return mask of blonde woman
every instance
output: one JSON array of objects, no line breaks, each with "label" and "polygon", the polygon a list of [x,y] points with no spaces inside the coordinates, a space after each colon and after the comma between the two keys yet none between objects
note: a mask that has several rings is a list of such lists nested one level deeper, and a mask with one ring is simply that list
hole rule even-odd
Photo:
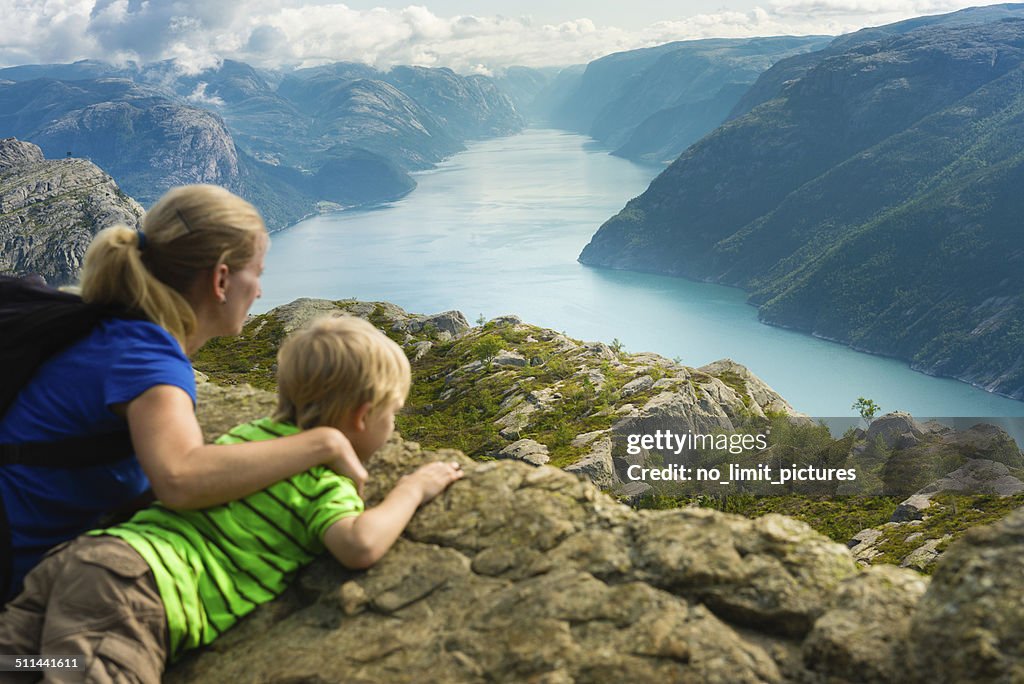
[{"label": "blonde woman", "polygon": [[[99,232],[86,253],[81,280],[82,300],[132,313],[128,316],[105,318],[81,339],[44,361],[0,420],[0,444],[78,443],[73,440],[129,432],[130,442],[120,460],[96,465],[38,466],[29,461],[0,466],[0,604],[21,589],[22,579],[48,549],[95,526],[105,514],[124,507],[151,487],[156,498],[175,510],[201,508],[236,500],[320,463],[362,485],[367,475],[348,439],[337,429],[322,427],[272,441],[225,445],[205,445],[194,413],[195,383],[188,356],[213,337],[238,334],[255,299],[260,296],[260,277],[269,241],[263,222],[254,206],[220,187],[199,185],[172,189],[148,211],[139,232],[121,225]],[[74,449],[65,458],[74,461]]]}]

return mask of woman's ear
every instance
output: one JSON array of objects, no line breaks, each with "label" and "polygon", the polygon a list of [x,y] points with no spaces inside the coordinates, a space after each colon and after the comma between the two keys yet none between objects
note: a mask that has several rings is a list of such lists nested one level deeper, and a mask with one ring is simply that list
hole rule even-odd
[{"label": "woman's ear", "polygon": [[217,265],[213,271],[213,289],[216,300],[221,304],[226,304],[228,283],[230,274],[230,269],[228,265],[222,262]]}]

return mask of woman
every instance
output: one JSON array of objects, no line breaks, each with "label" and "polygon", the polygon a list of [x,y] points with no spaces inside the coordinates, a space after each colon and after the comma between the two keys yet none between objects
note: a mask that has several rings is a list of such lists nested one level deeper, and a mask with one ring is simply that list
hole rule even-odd
[{"label": "woman", "polygon": [[10,551],[0,548],[8,563],[9,582],[0,588],[0,604],[20,590],[22,579],[48,549],[93,527],[103,515],[123,508],[149,488],[168,507],[184,509],[206,507],[237,499],[321,463],[353,479],[360,488],[367,475],[347,439],[334,428],[319,428],[281,439],[234,445],[205,445],[194,413],[195,381],[188,357],[214,336],[239,334],[254,299],[260,296],[260,277],[269,240],[262,219],[252,205],[222,188],[198,184],[170,190],[146,215],[140,232],[120,225],[100,232],[87,250],[80,283],[85,302],[116,306],[141,314],[136,318],[106,318],[86,336],[44,362],[0,421],[0,443],[46,442],[129,429],[134,455],[110,465],[69,468],[11,465],[0,467],[0,513],[6,513]]}]

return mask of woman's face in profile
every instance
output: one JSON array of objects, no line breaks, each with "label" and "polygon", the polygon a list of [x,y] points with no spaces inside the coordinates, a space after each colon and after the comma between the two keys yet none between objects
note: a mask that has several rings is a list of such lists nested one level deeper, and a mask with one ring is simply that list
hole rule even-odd
[{"label": "woman's face in profile", "polygon": [[258,242],[254,255],[243,268],[228,273],[225,291],[225,300],[222,321],[224,325],[224,335],[236,335],[240,333],[255,300],[261,296],[260,278],[264,269],[264,261],[269,245],[269,238],[264,234]]}]

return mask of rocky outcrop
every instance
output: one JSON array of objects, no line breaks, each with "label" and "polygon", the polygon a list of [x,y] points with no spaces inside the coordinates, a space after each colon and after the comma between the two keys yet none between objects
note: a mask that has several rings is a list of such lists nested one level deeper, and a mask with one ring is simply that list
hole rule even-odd
[{"label": "rocky outcrop", "polygon": [[884,561],[931,572],[951,540],[959,536],[968,525],[967,518],[988,522],[993,514],[980,510],[978,500],[989,500],[984,507],[1004,514],[1024,503],[1024,487],[1021,452],[1013,438],[998,426],[979,423],[961,431],[935,422],[921,423],[906,413],[891,413],[876,419],[854,443],[848,464],[856,463],[867,472],[874,463],[881,476],[880,487],[889,494],[906,496],[908,487],[912,493],[899,503],[887,523],[859,531],[848,544],[858,562],[865,565]]},{"label": "rocky outcrop", "polygon": [[[313,677],[313,681],[422,681],[424,671],[435,681],[619,681],[692,680],[729,682],[782,681],[806,669],[794,644],[808,638],[817,622],[829,613],[829,599],[857,576],[847,551],[799,523],[775,516],[756,521],[700,510],[640,514],[613,502],[586,482],[554,468],[512,463],[473,463],[456,452],[425,452],[414,444],[394,440],[373,459],[368,502],[378,501],[400,475],[424,461],[440,458],[461,460],[468,477],[419,513],[395,548],[368,573],[348,572],[325,558],[301,574],[293,592],[256,612],[211,649],[176,666],[166,677],[169,682],[231,681]],[[889,587],[889,595],[902,598],[906,592]]]},{"label": "rocky outcrop", "polygon": [[[555,331],[527,324],[515,316],[503,316],[473,328],[457,310],[433,315],[411,314],[390,303],[301,299],[254,318],[238,340],[222,339],[196,357],[197,365],[220,381],[248,382],[267,388],[273,387],[273,356],[282,337],[319,316],[351,314],[369,319],[404,347],[413,363],[413,391],[398,422],[405,434],[434,446],[459,445],[472,457],[512,458],[538,464],[549,463],[584,474],[600,486],[625,493],[623,473],[630,463],[646,463],[648,452],[629,460],[624,452],[628,435],[668,429],[678,433],[689,431],[738,430],[773,415],[800,416],[785,400],[743,366],[727,359],[695,369],[650,353],[627,354],[600,343],[582,343]],[[237,355],[246,355],[259,367],[251,373],[235,374]]]},{"label": "rocky outcrop", "polygon": [[[369,572],[346,571],[326,557],[301,572],[285,596],[261,608],[209,648],[185,658],[167,673],[167,682],[284,681],[608,682],[639,681],[852,683],[1017,681],[1024,665],[1018,637],[1024,627],[1021,563],[1024,549],[1024,511],[991,527],[975,529],[940,555],[948,540],[929,541],[917,554],[938,565],[934,582],[914,571],[878,564],[859,571],[854,555],[798,521],[774,514],[752,519],[701,508],[636,511],[601,493],[593,483],[611,476],[611,427],[580,433],[569,443],[574,453],[588,453],[565,470],[513,461],[475,461],[454,450],[430,450],[396,436],[369,462],[368,504],[378,502],[402,474],[431,459],[459,460],[467,476],[419,512],[395,547]],[[241,344],[255,368],[269,368],[271,356],[252,355],[261,344],[273,352],[283,335],[319,315],[346,312],[364,316],[414,350],[444,332],[388,303],[300,300],[249,322]],[[633,379],[660,375],[657,368],[686,368],[650,354],[625,355],[601,344],[586,344],[509,319],[504,336],[535,352],[545,336],[564,357],[550,356],[524,369],[537,372],[555,358],[565,358],[558,372],[568,379],[578,370],[602,370],[604,385],[626,384],[609,369],[635,363]],[[274,394],[245,385],[223,387],[200,376],[198,412],[207,438],[273,409]],[[450,367],[467,361],[474,343],[500,329],[491,323],[430,344],[416,367],[412,412],[432,411],[416,401],[438,402],[433,394],[416,395],[417,384],[460,391],[445,381]],[[719,390],[775,401],[775,397],[732,362],[688,371],[695,384]],[[889,416],[875,432],[898,441],[915,430],[929,436],[906,416]],[[564,385],[533,390],[534,414],[573,397]],[[493,388],[469,372],[479,405]],[[524,383],[511,369],[491,369],[510,387]],[[587,369],[587,353],[608,365]],[[524,439],[519,446],[537,449],[541,442]],[[724,372],[722,378],[702,377],[703,370]],[[207,351],[199,365],[217,366]]]},{"label": "rocky outcrop", "polygon": [[[135,100],[129,94],[126,100],[102,102],[69,112],[43,125],[33,133],[32,140],[47,150],[70,150],[77,156],[88,157],[122,180],[127,191],[150,205],[169,187],[193,183],[207,183],[236,188],[240,186],[240,161],[232,138],[222,120],[207,111],[167,101]],[[122,144],[111,144],[123,140]]]},{"label": "rocky outcrop", "polygon": [[1009,496],[1024,492],[1024,482],[1012,475],[1005,464],[986,459],[978,458],[967,461],[964,465],[922,489],[918,496],[944,492],[955,492],[993,494],[1000,496]]},{"label": "rocky outcrop", "polygon": [[1024,594],[1024,511],[1018,511],[996,524],[970,530],[959,543],[949,549],[935,571],[931,585],[914,612],[911,630],[915,638],[907,645],[908,665],[919,681],[946,682],[1018,682],[1024,677]]},{"label": "rocky outcrop", "polygon": [[[472,458],[520,460],[535,465],[550,464],[585,478],[600,488],[636,505],[657,505],[658,500],[709,494],[742,501],[758,495],[803,494],[844,497],[829,516],[810,514],[807,520],[836,535],[830,515],[856,522],[863,515],[868,528],[839,524],[847,530],[835,538],[848,545],[862,566],[886,561],[929,572],[945,549],[970,524],[990,523],[1024,501],[1024,493],[1015,495],[1022,455],[1004,431],[982,424],[961,431],[896,412],[879,418],[868,428],[837,440],[792,409],[784,399],[739,363],[726,359],[695,369],[650,353],[626,353],[602,343],[584,343],[507,315],[472,328],[458,311],[427,316],[409,313],[390,303],[301,299],[251,319],[240,338],[218,340],[195,356],[196,364],[218,382],[251,383],[272,390],[276,349],[284,336],[318,316],[351,314],[369,319],[403,347],[413,364],[413,389],[397,422],[402,433],[430,447],[458,446]],[[734,482],[731,486],[637,480],[630,466],[659,467],[693,458],[708,466],[712,453],[628,448],[629,435],[653,435],[660,431],[705,433],[753,433],[782,418],[798,432],[786,446],[788,460],[854,468],[858,479],[781,487],[769,482]],[[774,443],[767,450],[725,455],[745,468],[773,462]],[[906,498],[901,506],[890,498],[860,505],[864,497],[879,497],[887,487]],[[1011,496],[976,502],[967,495],[997,491]],[[963,486],[926,487],[948,476]],[[251,365],[238,373],[240,357]]]},{"label": "rocky outcrop", "polygon": [[[1024,627],[1023,602],[1024,512],[996,525],[972,531],[946,554],[932,582],[912,571],[881,565],[859,573],[848,551],[798,522],[775,514],[752,520],[708,510],[635,511],[613,501],[584,479],[557,469],[510,462],[477,463],[452,450],[430,451],[395,437],[369,463],[368,504],[378,502],[403,473],[433,459],[460,460],[467,476],[418,513],[396,546],[367,572],[347,571],[327,557],[301,572],[285,596],[258,609],[209,648],[189,656],[171,668],[164,679],[171,684],[233,681],[478,682],[667,681],[732,682],[1015,682],[1024,664],[1018,637]],[[258,415],[251,388],[202,389],[200,404],[239,404],[238,421]]]},{"label": "rocky outcrop", "polygon": [[95,165],[83,159],[67,158],[47,161],[38,146],[11,138],[0,140],[0,273],[17,274],[37,273],[54,285],[68,284],[76,280],[86,250],[94,235],[103,228],[120,223],[135,227],[143,214],[140,205],[122,192],[112,178]]}]

